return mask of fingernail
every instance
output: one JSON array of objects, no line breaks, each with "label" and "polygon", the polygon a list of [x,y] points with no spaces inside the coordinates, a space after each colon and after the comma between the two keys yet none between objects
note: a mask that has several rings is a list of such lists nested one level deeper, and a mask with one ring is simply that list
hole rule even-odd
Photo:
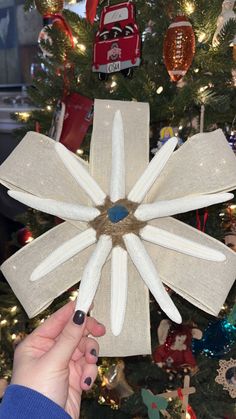
[{"label": "fingernail", "polygon": [[97,357],[97,354],[96,349],[92,349],[90,352],[90,354],[94,356],[95,357]]},{"label": "fingernail", "polygon": [[84,323],[85,319],[85,313],[83,311],[77,310],[74,315],[73,320],[74,323],[78,325],[82,325]]},{"label": "fingernail", "polygon": [[84,383],[88,386],[90,386],[92,382],[92,381],[91,377],[87,377],[84,381]]}]

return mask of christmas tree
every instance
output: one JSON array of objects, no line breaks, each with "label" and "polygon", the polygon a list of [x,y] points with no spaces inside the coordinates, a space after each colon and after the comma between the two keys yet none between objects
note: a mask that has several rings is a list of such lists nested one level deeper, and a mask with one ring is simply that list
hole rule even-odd
[{"label": "christmas tree", "polygon": [[[94,38],[98,30],[105,4],[98,5],[96,18],[94,24],[67,9],[62,10],[62,1],[54,2],[58,7],[56,19],[46,1],[35,2],[38,9],[44,16],[46,27],[42,32],[40,44],[43,52],[39,53],[37,66],[29,93],[38,110],[32,112],[28,120],[17,133],[20,138],[30,129],[49,135],[56,108],[63,108],[59,101],[65,103],[68,109],[77,94],[91,101],[95,98],[145,102],[149,102],[151,115],[150,149],[161,146],[163,129],[168,126],[182,141],[187,141],[188,137],[199,131],[210,131],[221,127],[234,148],[235,128],[234,124],[236,99],[235,86],[234,38],[236,31],[236,15],[233,10],[234,2],[216,0],[210,6],[201,0],[152,1],[146,2],[139,0],[133,1],[136,11],[136,21],[142,40],[141,65],[134,67],[132,72],[120,71],[100,75],[92,70]],[[236,358],[235,288],[233,288],[217,319],[198,309],[168,289],[181,312],[186,328],[181,330],[162,322],[166,317],[150,294],[151,327],[153,356],[128,357],[123,359],[100,359],[98,380],[90,393],[83,398],[81,418],[136,418],[158,417],[157,406],[161,405],[158,395],[162,395],[161,400],[162,404],[161,411],[173,418],[190,418],[195,416],[190,408],[182,412],[182,395],[186,376],[191,376],[191,384],[197,391],[189,397],[189,403],[198,418],[235,418],[235,401],[215,380],[219,366],[219,359],[227,361]],[[0,377],[4,387],[11,374],[11,362],[15,346],[42,321],[65,302],[76,297],[76,287],[59,297],[49,308],[36,318],[30,321],[8,285],[1,281],[1,340]],[[196,212],[187,213],[179,218],[183,221],[226,243],[234,250],[235,218],[235,205],[231,203],[218,205]],[[190,22],[184,27],[193,28],[195,39],[182,62],[182,71],[186,72],[186,61],[192,63],[185,75],[178,80],[171,74],[174,57],[170,56],[171,40],[167,39],[169,24],[179,22]],[[161,343],[172,347],[178,334],[188,336],[189,361],[180,368],[175,364],[160,360]],[[29,228],[35,238],[60,221],[54,218],[29,208],[20,221]],[[89,122],[84,130],[88,132],[78,145],[78,153],[88,160],[91,130]],[[191,341],[197,328],[204,330],[203,339]],[[27,13],[35,6],[34,1],[26,0],[25,6]],[[162,324],[165,337],[172,338],[171,344],[160,338]],[[25,230],[22,245],[30,239]],[[113,35],[120,30],[120,25],[113,26]],[[220,26],[218,16],[223,15],[224,24]],[[91,102],[86,103],[86,112],[91,108]],[[186,42],[180,37],[178,43]],[[115,6],[119,1],[112,1]],[[103,38],[107,36],[104,29]],[[178,22],[176,16],[181,17]]]}]

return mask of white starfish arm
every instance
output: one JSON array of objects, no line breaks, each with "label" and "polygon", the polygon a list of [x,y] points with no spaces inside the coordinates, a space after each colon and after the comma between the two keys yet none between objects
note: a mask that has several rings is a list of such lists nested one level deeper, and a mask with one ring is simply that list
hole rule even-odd
[{"label": "white starfish arm", "polygon": [[101,212],[96,208],[79,205],[70,204],[65,202],[53,200],[54,199],[44,199],[24,192],[9,190],[8,193],[11,197],[28,206],[43,212],[53,215],[57,216],[63,219],[67,219],[83,221],[87,222],[92,220],[97,217]]},{"label": "white starfish arm", "polygon": [[128,252],[133,262],[141,276],[144,281],[152,294],[162,309],[171,320],[177,323],[181,323],[182,319],[180,314],[170,297],[165,288],[160,278],[150,257],[141,241],[138,236],[132,233],[123,236],[124,241]]},{"label": "white starfish arm", "polygon": [[116,202],[116,201],[125,197],[125,161],[124,140],[124,136],[123,123],[121,113],[118,109],[115,114],[113,123],[112,134],[112,166],[110,188],[110,197],[112,202]]},{"label": "white starfish arm", "polygon": [[226,259],[225,255],[219,251],[203,245],[197,243],[188,239],[186,239],[177,235],[158,228],[150,225],[146,225],[140,232],[141,238],[152,243],[168,248],[172,250],[192,256],[198,258],[212,261],[221,262]]},{"label": "white starfish arm", "polygon": [[132,189],[128,195],[128,199],[135,202],[142,202],[151,187],[163,169],[165,165],[170,157],[176,146],[178,141],[176,137],[172,137],[172,138],[168,140],[156,154],[149,164],[146,169]]},{"label": "white starfish arm", "polygon": [[117,246],[112,249],[111,266],[111,328],[113,335],[118,336],[121,332],[123,326],[125,315],[127,299],[127,283],[128,279],[127,258],[127,251],[120,247],[121,246]]},{"label": "white starfish arm", "polygon": [[83,272],[82,278],[80,283],[79,292],[76,304],[76,311],[78,310],[87,313],[91,305],[95,295],[99,282],[101,275],[102,268],[105,263],[108,256],[112,248],[112,240],[110,236],[106,235],[101,235],[99,239],[95,249],[87,263]]},{"label": "white starfish arm", "polygon": [[174,215],[205,207],[233,199],[234,195],[230,193],[220,193],[214,194],[202,195],[186,197],[165,201],[156,202],[151,204],[146,204],[140,205],[137,209],[134,214],[136,218],[143,221],[147,221],[152,219]]},{"label": "white starfish arm", "polygon": [[93,228],[89,228],[66,242],[60,246],[54,251],[45,259],[37,267],[32,273],[30,279],[31,281],[35,281],[41,278],[55,269],[60,265],[65,262],[71,258],[75,255],[96,242],[96,232]]},{"label": "white starfish arm", "polygon": [[84,168],[71,152],[65,147],[60,143],[55,143],[55,147],[56,151],[67,169],[71,174],[80,186],[87,194],[93,201],[96,205],[100,205],[104,203],[106,195],[97,183],[92,177]]}]

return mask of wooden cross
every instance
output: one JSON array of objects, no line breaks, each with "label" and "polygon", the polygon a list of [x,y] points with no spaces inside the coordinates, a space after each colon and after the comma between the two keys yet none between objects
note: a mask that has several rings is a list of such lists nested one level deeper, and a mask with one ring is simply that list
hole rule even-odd
[{"label": "wooden cross", "polygon": [[[186,375],[184,379],[184,384],[183,388],[160,394],[159,395],[160,397],[169,398],[180,398],[182,404],[181,415],[181,419],[186,419],[186,414],[187,412],[189,395],[195,393],[196,391],[195,387],[190,387],[190,376]],[[170,416],[166,416],[166,412],[169,415],[167,411],[163,411],[161,412],[165,417],[170,418]]]}]

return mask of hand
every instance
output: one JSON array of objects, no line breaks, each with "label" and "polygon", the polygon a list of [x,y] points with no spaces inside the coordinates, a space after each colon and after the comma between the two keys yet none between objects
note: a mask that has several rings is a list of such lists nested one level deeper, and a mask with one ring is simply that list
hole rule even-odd
[{"label": "hand", "polygon": [[75,304],[71,302],[55,313],[20,343],[16,349],[14,357],[12,384],[16,384],[28,387],[41,393],[59,405],[74,419],[79,419],[80,406],[82,390],[86,390],[90,389],[97,375],[97,367],[96,365],[99,346],[95,339],[88,337],[89,333],[95,337],[101,336],[105,334],[105,327],[99,323],[92,317],[85,317],[83,324],[77,325],[72,321]]}]

